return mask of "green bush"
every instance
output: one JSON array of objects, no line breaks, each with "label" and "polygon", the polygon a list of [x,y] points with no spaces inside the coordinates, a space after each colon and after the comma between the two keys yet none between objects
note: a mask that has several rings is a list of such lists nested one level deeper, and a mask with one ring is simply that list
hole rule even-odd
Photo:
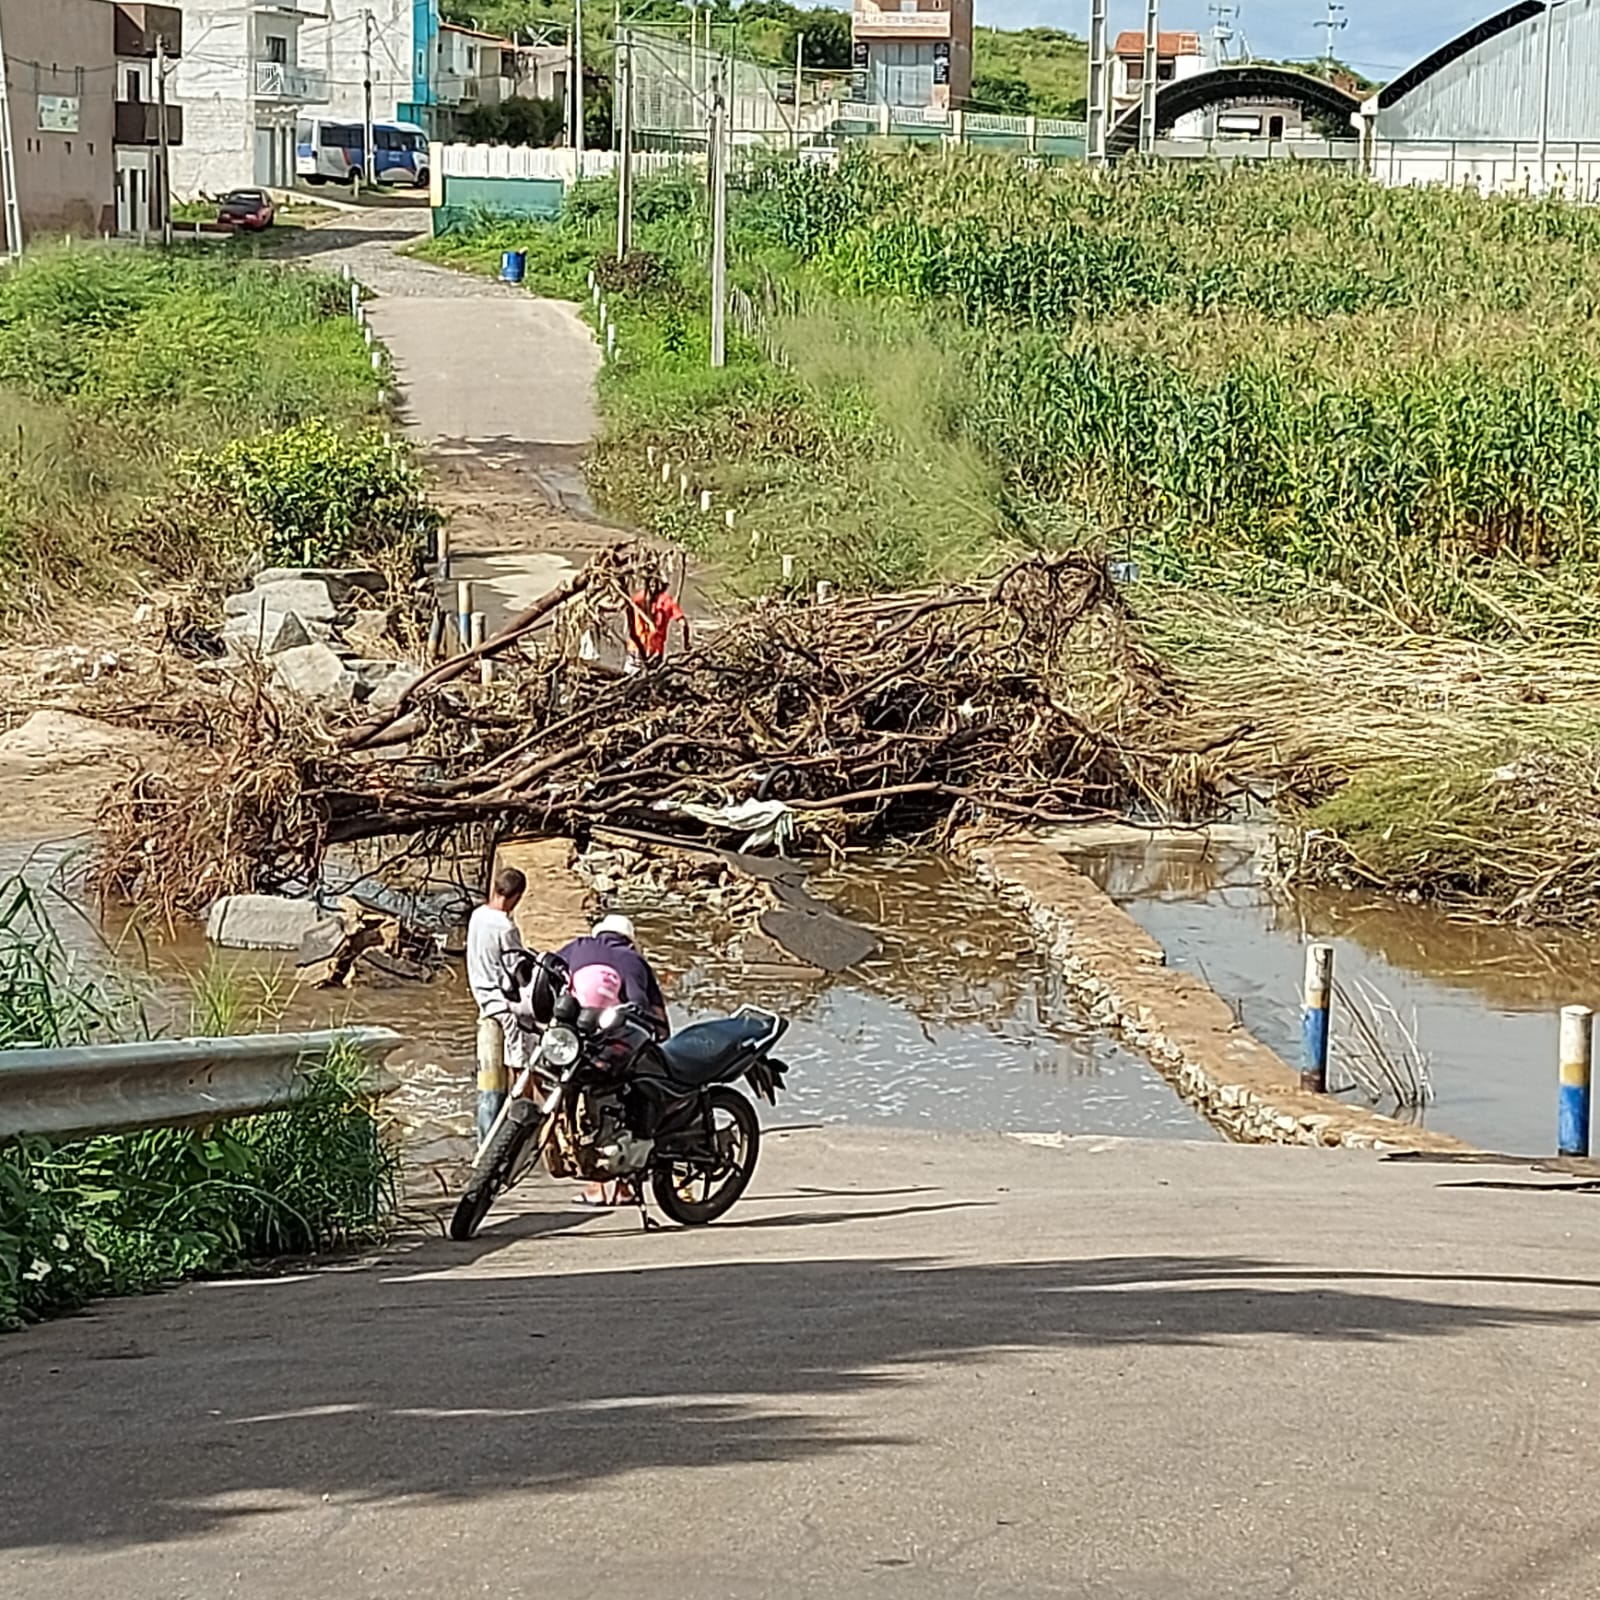
[{"label": "green bush", "polygon": [[219,526],[231,528],[235,543],[260,548],[268,565],[336,565],[392,548],[413,547],[420,555],[439,518],[426,499],[422,475],[383,433],[341,434],[318,418],[277,432],[233,440],[212,451],[188,455],[179,462],[174,519],[193,518],[198,537]]}]

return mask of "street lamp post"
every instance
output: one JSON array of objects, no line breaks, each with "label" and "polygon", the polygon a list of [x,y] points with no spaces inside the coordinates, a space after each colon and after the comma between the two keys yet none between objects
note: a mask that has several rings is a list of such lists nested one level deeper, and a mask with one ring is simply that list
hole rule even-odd
[{"label": "street lamp post", "polygon": [[1538,148],[1538,170],[1541,196],[1546,191],[1550,114],[1550,104],[1555,24],[1555,12],[1567,0],[1547,0],[1544,13],[1544,44],[1540,104],[1540,122]]}]

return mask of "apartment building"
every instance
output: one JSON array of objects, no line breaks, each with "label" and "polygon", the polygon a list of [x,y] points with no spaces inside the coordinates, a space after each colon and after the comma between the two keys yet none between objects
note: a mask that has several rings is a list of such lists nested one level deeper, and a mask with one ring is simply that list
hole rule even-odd
[{"label": "apartment building", "polygon": [[854,97],[876,104],[946,110],[961,104],[972,91],[973,0],[877,0],[855,0],[852,19]]},{"label": "apartment building", "polygon": [[[176,74],[178,94],[187,114],[184,149],[172,157],[174,192],[180,195],[216,194],[239,185],[291,186],[295,176],[297,121],[306,114],[320,114],[329,103],[331,88],[325,37],[314,42],[301,36],[316,19],[308,8],[317,0],[259,0],[204,0],[183,8],[192,43]],[[342,73],[361,73],[359,53],[354,66],[342,61]]]},{"label": "apartment building", "polygon": [[[158,44],[169,58],[182,55],[182,16],[171,7],[113,4],[111,0],[0,0],[16,169],[17,204],[24,245],[29,239],[63,235],[144,234],[159,226],[159,141],[154,70]],[[181,108],[172,103],[166,117],[168,144],[180,148],[184,132]],[[0,211],[0,239],[4,239],[4,216]]]},{"label": "apartment building", "polygon": [[308,53],[320,52],[332,65],[326,115],[358,123],[365,114],[364,78],[369,47],[367,13],[369,17],[373,120],[415,122],[436,138],[451,139],[458,115],[478,105],[493,105],[518,92],[521,53],[511,40],[441,21],[436,0],[327,0],[326,16],[307,25],[301,37]]}]

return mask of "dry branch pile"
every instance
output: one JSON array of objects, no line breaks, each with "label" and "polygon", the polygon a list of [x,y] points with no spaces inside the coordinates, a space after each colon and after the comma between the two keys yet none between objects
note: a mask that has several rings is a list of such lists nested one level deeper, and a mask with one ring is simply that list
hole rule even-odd
[{"label": "dry branch pile", "polygon": [[634,585],[625,555],[611,551],[487,646],[502,664],[494,686],[467,685],[464,656],[422,682],[391,719],[335,734],[285,719],[238,726],[226,754],[170,778],[141,777],[107,805],[102,879],[109,887],[178,909],[196,909],[222,887],[263,886],[314,867],[330,844],[482,826],[583,834],[602,823],[701,837],[706,827],[673,808],[757,799],[783,800],[803,833],[850,841],[924,835],[973,821],[1066,820],[1132,811],[1189,817],[1214,809],[1220,795],[1219,750],[1184,749],[1173,737],[1177,706],[1157,667],[1132,637],[1121,601],[1099,564],[1077,555],[1023,561],[988,587],[869,597],[819,606],[767,605],[743,614],[652,671],[621,677],[583,661],[569,640]]}]

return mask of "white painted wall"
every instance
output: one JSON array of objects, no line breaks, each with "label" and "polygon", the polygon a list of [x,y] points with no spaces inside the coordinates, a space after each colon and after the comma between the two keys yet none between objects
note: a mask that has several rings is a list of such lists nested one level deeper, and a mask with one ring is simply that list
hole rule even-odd
[{"label": "white painted wall", "polygon": [[372,53],[373,85],[373,116],[375,121],[395,121],[399,104],[411,102],[415,57],[412,0],[327,0],[327,20],[312,18],[301,26],[302,47],[327,63],[331,78],[330,105],[316,114],[357,122],[364,114],[364,42],[363,9],[372,11],[374,22]]},{"label": "white painted wall", "polygon": [[170,152],[172,186],[177,197],[188,197],[200,192],[215,193],[231,186],[250,182],[253,174],[253,80],[249,74],[251,35],[249,10],[244,4],[227,5],[189,4],[184,5],[184,52],[174,75],[174,96],[184,109],[184,142]]}]

